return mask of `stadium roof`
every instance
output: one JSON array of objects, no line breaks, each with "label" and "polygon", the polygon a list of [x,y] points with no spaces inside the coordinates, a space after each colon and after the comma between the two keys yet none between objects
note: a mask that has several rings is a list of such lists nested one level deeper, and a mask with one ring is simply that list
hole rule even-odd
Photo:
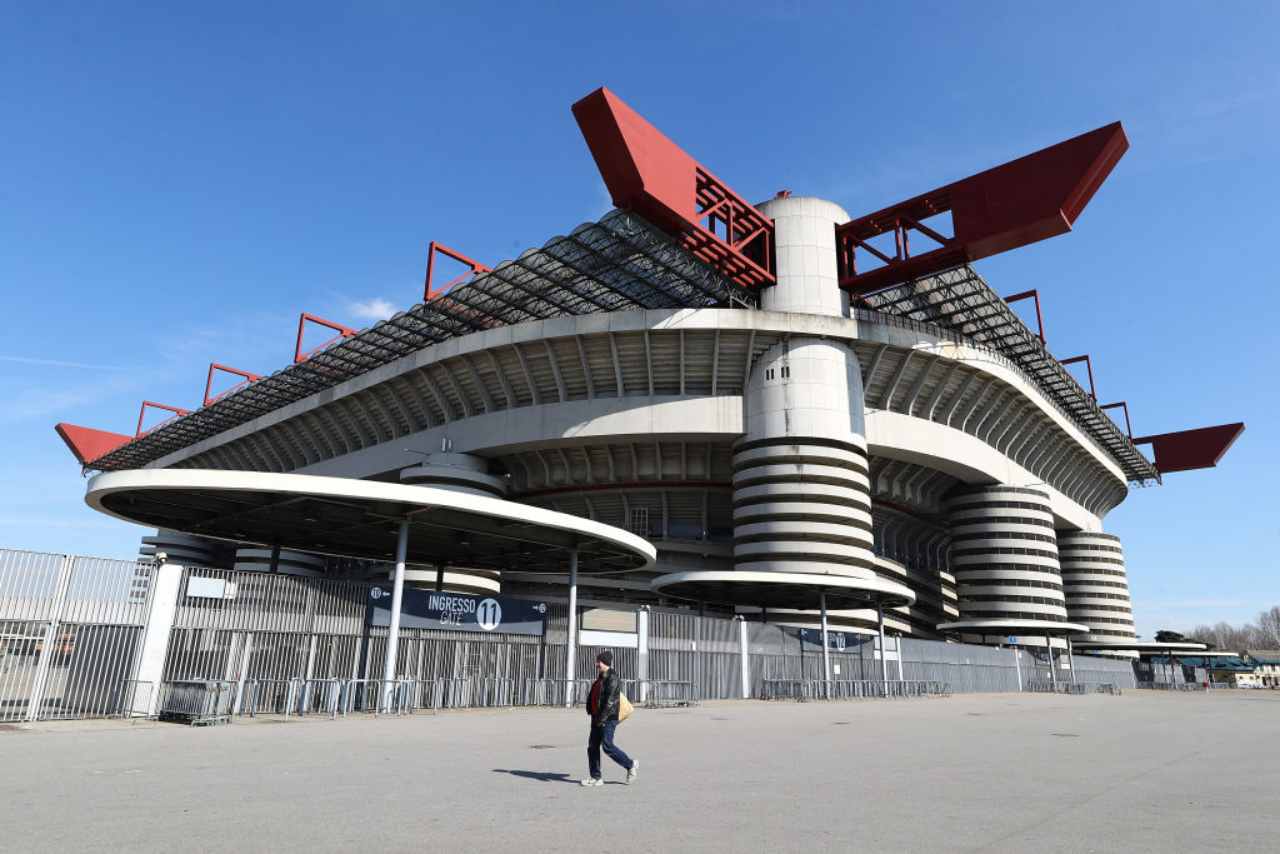
[{"label": "stadium roof", "polygon": [[[434,344],[474,332],[539,319],[636,309],[754,306],[758,298],[679,246],[672,238],[633,213],[615,210],[596,223],[589,223],[455,287],[448,292],[339,341],[304,360],[241,387],[188,414],[181,415],[86,462],[86,468],[105,471],[140,468],[191,445]],[[1007,357],[1137,483],[1160,480],[1157,471],[996,293],[970,268],[966,266],[921,278],[862,299],[873,310],[945,329]]]},{"label": "stadium roof", "polygon": [[85,464],[86,468],[106,471],[139,468],[183,448],[436,343],[478,331],[540,319],[633,309],[696,308],[753,304],[754,297],[674,244],[670,238],[633,214],[615,210],[596,223],[587,224],[477,276],[442,295],[378,323],[311,356],[222,397],[207,406],[177,417]]},{"label": "stadium roof", "polygon": [[1008,357],[1042,389],[1055,404],[1121,466],[1130,481],[1141,484],[1160,481],[1159,471],[1136,447],[1132,439],[1113,422],[1059,361],[1050,354],[1041,339],[973,269],[966,265],[909,281],[864,297],[862,301],[873,310],[949,328]]}]

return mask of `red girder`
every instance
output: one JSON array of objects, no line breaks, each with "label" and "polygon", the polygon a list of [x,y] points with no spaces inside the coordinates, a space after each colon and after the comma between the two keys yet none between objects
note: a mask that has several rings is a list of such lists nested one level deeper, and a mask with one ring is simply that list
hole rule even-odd
[{"label": "red girder", "polygon": [[1167,473],[1215,467],[1226,452],[1245,430],[1244,422],[1193,429],[1137,438],[1133,440],[1135,444],[1152,444],[1155,466],[1162,474]]},{"label": "red girder", "polygon": [[[295,346],[294,364],[301,363],[316,353],[328,347],[341,338],[355,337],[357,331],[332,321],[327,320],[303,311],[300,315]],[[322,326],[338,333],[339,334],[303,354],[302,344],[305,328],[307,322]]]},{"label": "red girder", "polygon": [[55,430],[81,465],[86,465],[130,441],[134,437],[62,422],[55,425]]},{"label": "red girder", "polygon": [[[260,376],[249,372],[217,363],[211,363],[208,371],[202,406],[207,406],[219,399],[248,384],[258,380]],[[241,377],[242,381],[216,395],[211,396],[213,379],[215,372],[222,372]]]},{"label": "red girder", "polygon": [[574,104],[572,110],[616,207],[635,211],[679,240],[686,249],[741,286],[752,289],[774,284],[773,259],[774,222],[751,205],[609,90],[601,87]]},{"label": "red girder", "polygon": [[1027,291],[1005,297],[1004,301],[1009,304],[1029,298],[1034,299],[1036,314],[1038,335],[1043,346],[1047,344],[1045,335],[1042,311],[1038,290],[1033,289]]},{"label": "red girder", "polygon": [[[478,273],[489,272],[491,268],[435,241],[430,241],[424,287],[424,301],[429,301],[442,294],[446,293],[454,286],[467,278]],[[438,252],[469,267],[471,271],[451,280],[439,289],[434,289],[432,284],[435,256]]]},{"label": "red girder", "polygon": [[1122,408],[1124,413],[1126,432],[1131,441],[1133,440],[1130,417],[1126,401],[1120,401],[1099,406],[1099,409],[1104,411],[1109,409],[1118,408]]},{"label": "red girder", "polygon": [[1079,355],[1064,360],[1060,360],[1060,364],[1064,367],[1082,361],[1086,364],[1090,390],[1090,395],[1096,404],[1097,398],[1096,389],[1091,362],[1091,358],[1089,354]]},{"label": "red girder", "polygon": [[190,410],[165,404],[144,400],[141,404],[134,438],[138,438],[144,435],[143,423],[147,409],[157,409],[173,413],[171,416],[145,432],[150,432],[162,424],[166,423],[174,417],[184,416],[190,414]]},{"label": "red girder", "polygon": [[[905,281],[996,254],[1070,231],[1074,222],[1129,146],[1119,121],[836,227],[841,287],[858,296]],[[923,223],[925,219],[950,211],[954,233],[949,238]],[[923,254],[911,255],[909,239],[914,230],[939,245]],[[872,238],[889,233],[895,234],[895,253],[891,256],[868,243]],[[863,249],[883,262],[884,266],[859,272],[856,250]]]}]

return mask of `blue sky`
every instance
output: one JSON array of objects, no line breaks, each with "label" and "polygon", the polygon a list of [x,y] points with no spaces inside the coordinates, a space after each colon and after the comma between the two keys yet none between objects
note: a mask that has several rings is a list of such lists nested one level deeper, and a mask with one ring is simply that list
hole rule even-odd
[{"label": "blue sky", "polygon": [[1060,357],[1091,352],[1102,398],[1128,400],[1138,434],[1242,420],[1249,428],[1217,470],[1170,475],[1162,488],[1135,491],[1105,522],[1125,543],[1140,635],[1220,619],[1240,621],[1280,601],[1276,348],[1280,106],[1279,7],[1268,4],[1082,4],[1046,11],[1043,4],[524,4],[436,9],[410,4],[218,4],[214,6],[5,3],[0,31],[0,282],[6,331],[0,342],[0,429],[7,450],[0,472],[0,546],[131,556],[143,531],[89,512],[78,468],[51,428],[57,420],[131,432],[140,399],[196,406],[211,360],[266,374],[290,360],[297,312],[305,310],[361,327],[386,306],[405,307],[420,299],[426,242],[434,238],[492,263],[604,213],[609,201],[568,109],[573,100],[605,83],[750,199],[784,189],[827,197],[860,214],[1119,118],[1133,146],[1070,234],[977,265],[999,291],[1041,290],[1051,351]]}]

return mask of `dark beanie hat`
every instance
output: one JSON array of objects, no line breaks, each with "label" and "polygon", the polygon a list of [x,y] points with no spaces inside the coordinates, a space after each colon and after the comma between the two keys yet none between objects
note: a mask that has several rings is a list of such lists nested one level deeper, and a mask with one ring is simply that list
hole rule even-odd
[{"label": "dark beanie hat", "polygon": [[612,667],[613,657],[611,650],[603,650],[597,655],[596,660],[601,663],[605,664],[607,666]]}]

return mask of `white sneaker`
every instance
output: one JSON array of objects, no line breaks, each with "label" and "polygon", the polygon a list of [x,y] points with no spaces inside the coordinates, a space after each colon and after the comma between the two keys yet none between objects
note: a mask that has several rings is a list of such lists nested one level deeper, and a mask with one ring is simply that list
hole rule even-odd
[{"label": "white sneaker", "polygon": [[638,770],[638,761],[633,760],[632,767],[628,770],[625,783],[629,785],[637,778]]},{"label": "white sneaker", "polygon": [[605,782],[601,779],[588,777],[581,780],[580,785],[584,787],[590,787],[603,786]]}]

